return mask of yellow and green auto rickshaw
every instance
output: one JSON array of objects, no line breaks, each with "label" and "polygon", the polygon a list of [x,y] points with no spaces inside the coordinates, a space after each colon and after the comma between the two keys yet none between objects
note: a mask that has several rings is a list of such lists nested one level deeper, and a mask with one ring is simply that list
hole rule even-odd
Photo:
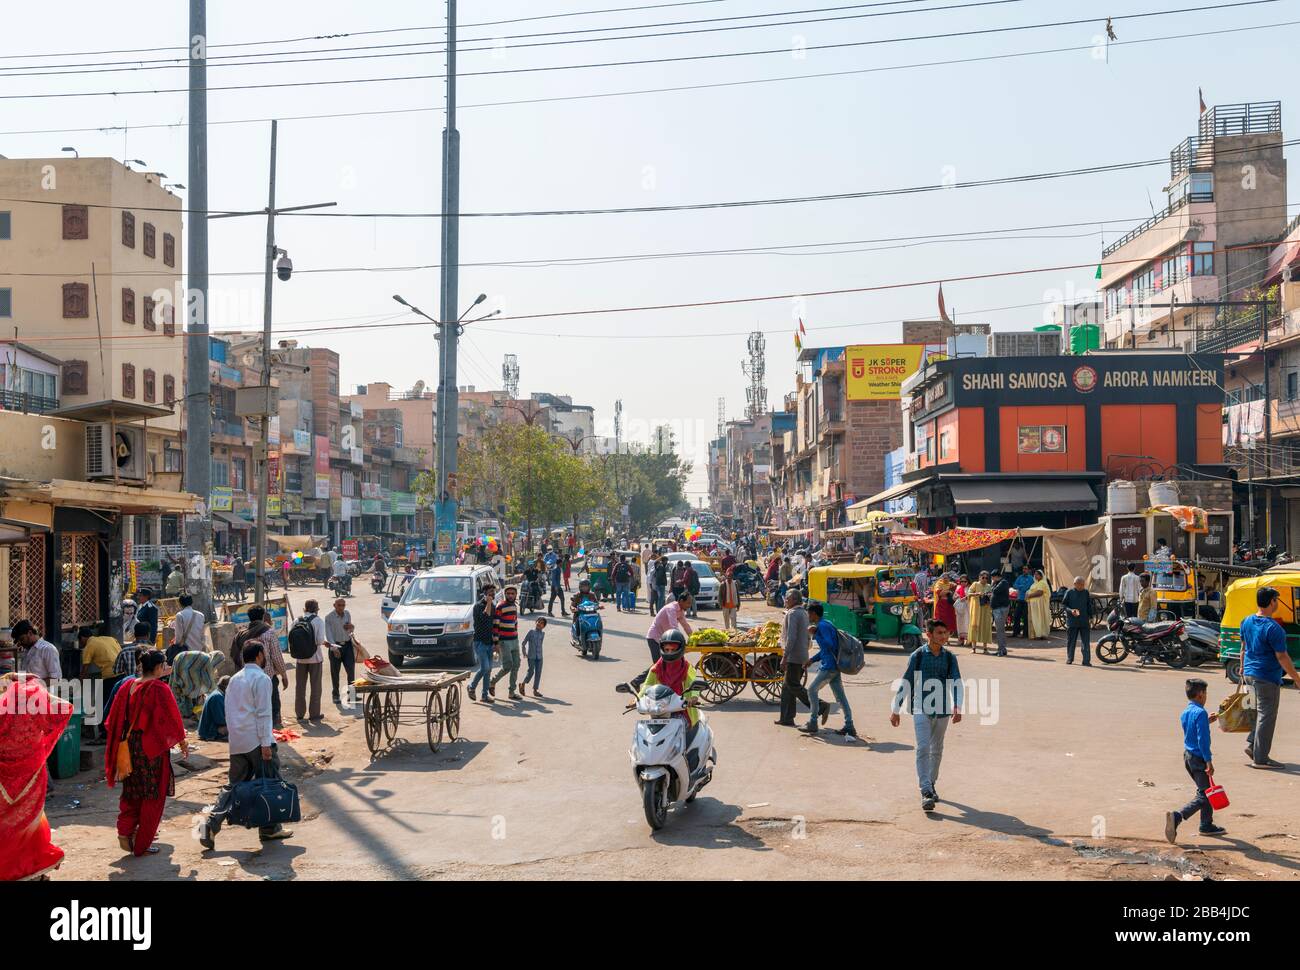
[{"label": "yellow and green auto rickshaw", "polygon": [[1193,618],[1197,616],[1197,581],[1196,570],[1189,564],[1176,559],[1159,559],[1144,557],[1143,569],[1152,576],[1152,586],[1156,594],[1158,610],[1165,611],[1178,618]]},{"label": "yellow and green auto rickshaw", "polygon": [[1220,626],[1220,643],[1219,658],[1225,667],[1225,675],[1234,683],[1240,683],[1242,658],[1241,623],[1246,617],[1256,612],[1256,592],[1259,588],[1267,586],[1277,589],[1280,595],[1274,619],[1281,624],[1285,632],[1288,651],[1294,662],[1300,664],[1300,622],[1297,618],[1297,612],[1300,607],[1300,572],[1292,565],[1285,567],[1275,567],[1256,576],[1234,580],[1228,588],[1224,603],[1224,613]]},{"label": "yellow and green auto rickshaw", "polygon": [[915,597],[912,590],[913,569],[879,564],[842,563],[810,570],[808,582],[809,599],[823,602],[825,616],[835,627],[860,639],[864,643],[898,644],[910,652],[921,644],[921,630],[915,621]]},{"label": "yellow and green auto rickshaw", "polygon": [[612,555],[607,552],[593,552],[589,551],[586,556],[585,566],[591,586],[591,591],[600,599],[612,597],[614,592],[610,571],[613,561]]}]

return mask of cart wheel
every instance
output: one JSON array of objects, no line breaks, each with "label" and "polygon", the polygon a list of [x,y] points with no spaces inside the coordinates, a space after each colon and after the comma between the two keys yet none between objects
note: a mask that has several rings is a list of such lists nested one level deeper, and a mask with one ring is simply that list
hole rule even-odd
[{"label": "cart wheel", "polygon": [[451,741],[456,741],[459,737],[461,701],[459,684],[453,684],[445,690],[447,694],[444,718],[446,736]]},{"label": "cart wheel", "polygon": [[444,721],[443,707],[441,695],[437,690],[432,690],[429,695],[425,707],[425,712],[428,741],[431,751],[436,753],[443,737]]},{"label": "cart wheel", "polygon": [[388,741],[393,741],[396,737],[400,714],[401,699],[400,694],[389,693],[385,697],[383,711],[383,729]]},{"label": "cart wheel", "polygon": [[780,665],[781,656],[777,654],[768,654],[759,658],[750,669],[750,682],[756,695],[767,704],[779,704],[785,674]]},{"label": "cart wheel", "polygon": [[372,755],[379,749],[382,729],[382,719],[379,695],[372,693],[366,697],[363,710],[365,734],[367,746]]},{"label": "cart wheel", "polygon": [[717,653],[706,655],[699,666],[705,680],[700,692],[705,700],[713,704],[723,704],[744,689],[744,684],[741,680],[741,671],[740,666],[732,655]]},{"label": "cart wheel", "polygon": [[1065,608],[1063,602],[1059,601],[1054,601],[1051,605],[1051,630],[1064,630],[1066,626]]}]

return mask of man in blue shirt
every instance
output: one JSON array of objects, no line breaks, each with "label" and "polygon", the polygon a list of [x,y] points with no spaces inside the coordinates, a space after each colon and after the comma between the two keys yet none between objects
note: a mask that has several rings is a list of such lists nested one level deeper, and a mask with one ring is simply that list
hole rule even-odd
[{"label": "man in blue shirt", "polygon": [[1167,812],[1165,830],[1166,841],[1175,842],[1178,825],[1199,812],[1201,835],[1225,835],[1227,830],[1214,823],[1213,812],[1205,791],[1211,786],[1214,769],[1211,756],[1209,724],[1217,718],[1217,714],[1209,715],[1205,709],[1208,685],[1202,679],[1188,679],[1184,685],[1189,702],[1180,717],[1184,735],[1184,764],[1196,787],[1196,797],[1179,811]]},{"label": "man in blue shirt", "polygon": [[1288,653],[1285,631],[1273,617],[1278,605],[1279,593],[1274,587],[1264,586],[1256,591],[1257,612],[1245,618],[1241,624],[1243,682],[1252,687],[1257,715],[1255,727],[1247,737],[1246,754],[1254,768],[1266,769],[1284,766],[1269,757],[1277,720],[1284,672],[1300,685],[1300,677]]},{"label": "man in blue shirt", "polygon": [[951,632],[943,621],[933,618],[927,621],[927,644],[912,652],[891,706],[890,724],[896,728],[900,723],[902,707],[909,698],[916,739],[915,757],[923,811],[932,811],[938,799],[936,784],[943,753],[944,740],[949,723],[956,724],[962,720],[963,687],[957,657],[945,647]]},{"label": "man in blue shirt", "polygon": [[814,735],[819,732],[819,717],[823,725],[829,717],[829,705],[822,705],[818,696],[820,688],[829,684],[834,697],[843,710],[845,721],[844,727],[836,732],[852,742],[857,736],[852,720],[852,713],[843,687],[841,673],[838,666],[839,637],[837,629],[828,621],[824,619],[824,609],[821,603],[813,602],[807,606],[812,636],[819,648],[819,652],[808,660],[808,667],[818,663],[818,671],[812,683],[808,686],[811,714],[809,723],[799,730],[804,733]]}]

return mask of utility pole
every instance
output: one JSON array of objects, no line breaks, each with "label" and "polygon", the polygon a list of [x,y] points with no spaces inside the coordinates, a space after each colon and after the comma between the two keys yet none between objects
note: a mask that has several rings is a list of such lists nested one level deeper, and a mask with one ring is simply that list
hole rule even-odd
[{"label": "utility pole", "polygon": [[456,0],[447,0],[447,30],[446,115],[442,149],[441,291],[438,333],[440,363],[439,391],[437,397],[437,485],[435,555],[439,565],[453,562],[457,512],[455,478],[458,466],[458,391],[457,386],[458,292],[459,170],[459,133],[456,127],[456,79],[457,63]]},{"label": "utility pole", "polygon": [[208,257],[208,226],[207,73],[206,0],[189,0],[189,50],[188,163],[189,218],[187,226],[186,361],[186,385],[183,399],[186,436],[183,488],[201,499],[201,512],[187,520],[186,537],[187,560],[186,589],[195,599],[195,608],[213,620],[210,567],[211,517],[211,409],[209,328],[206,313],[209,280]]}]

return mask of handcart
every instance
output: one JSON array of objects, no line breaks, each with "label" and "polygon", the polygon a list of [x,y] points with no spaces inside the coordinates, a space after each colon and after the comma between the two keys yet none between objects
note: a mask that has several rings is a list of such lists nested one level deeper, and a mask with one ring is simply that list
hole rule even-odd
[{"label": "handcart", "polygon": [[781,665],[783,652],[772,632],[757,628],[749,631],[732,633],[726,643],[699,643],[688,645],[685,652],[701,654],[697,667],[704,682],[700,690],[701,696],[710,703],[721,704],[740,694],[748,683],[763,702],[770,704],[779,704],[785,673]]},{"label": "handcart", "polygon": [[[429,748],[436,753],[444,737],[453,742],[460,736],[461,682],[470,678],[471,670],[458,673],[434,673],[426,677],[408,677],[397,683],[358,681],[354,685],[357,694],[364,697],[363,714],[366,742],[372,756],[395,740],[400,723],[425,723]],[[413,713],[403,722],[403,694],[426,694],[419,713]]]}]

